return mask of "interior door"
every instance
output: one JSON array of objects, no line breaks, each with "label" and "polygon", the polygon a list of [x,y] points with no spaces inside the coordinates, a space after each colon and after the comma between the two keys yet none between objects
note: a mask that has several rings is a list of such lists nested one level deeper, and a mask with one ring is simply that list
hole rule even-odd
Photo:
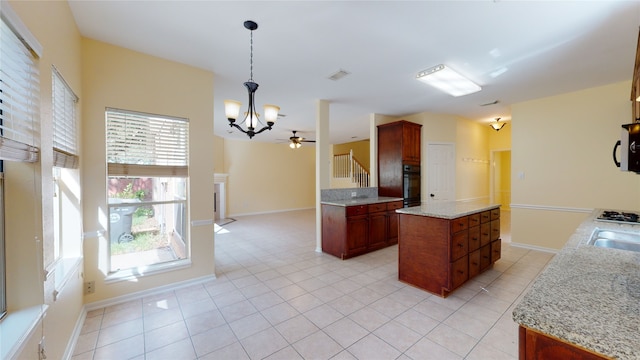
[{"label": "interior door", "polygon": [[427,146],[427,171],[428,187],[427,200],[432,201],[436,201],[455,200],[455,145],[452,143],[429,143]]}]

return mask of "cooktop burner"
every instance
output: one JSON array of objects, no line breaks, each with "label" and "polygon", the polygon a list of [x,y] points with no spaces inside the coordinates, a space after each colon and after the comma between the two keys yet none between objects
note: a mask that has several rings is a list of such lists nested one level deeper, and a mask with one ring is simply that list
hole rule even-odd
[{"label": "cooktop burner", "polygon": [[600,216],[597,217],[598,220],[605,221],[620,222],[627,223],[640,224],[640,214],[631,212],[609,211],[608,210],[602,212]]}]

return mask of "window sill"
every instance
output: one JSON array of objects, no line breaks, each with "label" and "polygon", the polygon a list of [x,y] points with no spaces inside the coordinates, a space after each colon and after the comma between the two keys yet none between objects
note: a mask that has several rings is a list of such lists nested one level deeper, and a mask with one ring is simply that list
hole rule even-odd
[{"label": "window sill", "polygon": [[183,259],[169,262],[121,270],[112,273],[107,276],[105,280],[106,284],[124,281],[130,281],[142,277],[172,271],[183,269],[191,267],[192,264],[190,259]]},{"label": "window sill", "polygon": [[57,261],[52,268],[52,270],[55,274],[55,290],[60,293],[68,281],[78,268],[79,269],[82,262],[82,257],[72,257],[70,258],[63,258]]},{"label": "window sill", "polygon": [[26,343],[35,331],[38,325],[44,317],[48,306],[44,304],[10,312],[0,323],[0,359],[10,359],[15,357],[21,353]]}]

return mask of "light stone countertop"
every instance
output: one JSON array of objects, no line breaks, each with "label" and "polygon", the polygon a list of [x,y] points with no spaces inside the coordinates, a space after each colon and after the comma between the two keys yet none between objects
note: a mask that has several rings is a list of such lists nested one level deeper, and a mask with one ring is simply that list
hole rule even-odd
[{"label": "light stone countertop", "polygon": [[420,206],[398,209],[396,211],[397,213],[404,214],[415,215],[448,219],[452,219],[480,212],[495,209],[501,206],[498,204],[494,204],[484,201],[444,201],[440,202],[436,201],[431,201],[429,202],[422,202]]},{"label": "light stone countertop", "polygon": [[513,311],[513,319],[516,323],[606,356],[621,359],[640,359],[640,253],[592,246],[587,244],[595,228],[617,230],[640,233],[640,225],[622,224],[599,221],[595,219],[603,209],[596,209],[576,230],[564,247],[550,262],[535,281],[532,287]]},{"label": "light stone countertop", "polygon": [[403,201],[403,198],[389,197],[357,197],[352,199],[342,200],[331,200],[321,201],[321,204],[339,206],[345,206],[343,207],[351,206],[366,205],[370,204],[379,203],[399,201]]}]

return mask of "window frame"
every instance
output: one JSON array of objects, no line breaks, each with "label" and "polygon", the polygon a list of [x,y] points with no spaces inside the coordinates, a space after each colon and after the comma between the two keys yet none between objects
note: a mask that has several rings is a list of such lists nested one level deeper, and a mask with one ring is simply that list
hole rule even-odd
[{"label": "window frame", "polygon": [[[189,199],[188,195],[189,179],[188,175],[189,153],[189,119],[110,108],[105,109],[105,133],[107,161],[107,181],[131,178],[161,179],[176,178],[183,179],[185,188],[184,197],[171,200],[141,200],[139,206],[157,206],[165,204],[174,204],[184,213],[184,233],[173,232],[184,244],[184,256],[173,260],[160,261],[150,264],[139,264],[133,267],[113,269],[111,247],[107,245],[108,251],[108,271],[107,282],[166,270],[172,270],[190,265],[190,246],[189,211]],[[120,204],[108,203],[109,213]],[[109,221],[108,240],[111,245],[111,221]],[[174,124],[178,128],[167,130],[166,124]],[[129,124],[137,126],[134,131],[128,128]],[[156,154],[155,148],[160,149]]]}]

